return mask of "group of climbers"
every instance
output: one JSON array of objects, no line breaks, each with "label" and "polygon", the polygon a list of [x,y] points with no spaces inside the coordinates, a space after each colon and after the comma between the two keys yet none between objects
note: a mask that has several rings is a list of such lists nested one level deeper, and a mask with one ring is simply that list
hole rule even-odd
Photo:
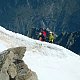
[{"label": "group of climbers", "polygon": [[44,29],[41,29],[40,33],[39,31],[39,35],[38,39],[41,41],[46,41],[50,43],[53,43],[54,41],[54,36],[53,32],[49,31],[47,31],[47,30],[43,28]]},{"label": "group of climbers", "polygon": [[32,31],[31,36],[31,38],[36,39],[42,41],[49,42],[50,43],[54,43],[55,34],[48,28],[36,28],[34,27],[30,30],[32,30],[31,33]]}]

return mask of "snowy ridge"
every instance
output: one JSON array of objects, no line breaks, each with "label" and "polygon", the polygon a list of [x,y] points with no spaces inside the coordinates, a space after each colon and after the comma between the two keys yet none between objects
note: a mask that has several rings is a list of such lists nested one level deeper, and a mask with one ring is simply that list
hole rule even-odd
[{"label": "snowy ridge", "polygon": [[51,44],[46,42],[42,42],[37,40],[34,40],[23,35],[16,33],[14,33],[5,29],[1,27],[0,28],[0,51],[4,50],[8,48],[11,48],[21,46],[25,46],[27,50],[26,51],[25,55],[23,59],[26,64],[27,64],[29,68],[35,72],[36,72],[36,73],[38,76],[38,80],[80,80],[80,56],[79,56],[71,51],[67,49],[66,49],[63,47],[55,44]]},{"label": "snowy ridge", "polygon": [[[3,29],[0,25],[0,41],[1,39],[3,43],[6,43],[6,45],[9,49],[11,47],[26,46],[27,47],[27,51],[31,51],[32,49],[32,53],[36,53],[34,54],[39,53],[39,55],[44,55],[49,56],[47,55],[52,56],[53,56],[56,57],[54,56],[59,57],[66,57],[70,56],[70,57],[74,55],[74,56],[78,56],[76,54],[71,51],[64,48],[60,46],[55,44],[51,44],[46,42],[42,42],[37,40],[34,40],[23,35],[16,33],[11,32],[13,31],[9,31],[4,28]],[[50,50],[50,52],[47,52],[47,50]]]}]

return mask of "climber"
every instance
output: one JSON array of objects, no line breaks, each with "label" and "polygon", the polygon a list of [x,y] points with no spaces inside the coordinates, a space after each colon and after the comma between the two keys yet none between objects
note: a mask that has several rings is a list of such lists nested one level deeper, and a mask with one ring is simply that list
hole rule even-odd
[{"label": "climber", "polygon": [[53,43],[54,41],[54,35],[51,31],[49,34],[49,38],[48,36],[49,40],[49,43]]},{"label": "climber", "polygon": [[41,31],[39,34],[39,40],[41,41],[45,41],[45,38],[43,34],[42,33]]}]

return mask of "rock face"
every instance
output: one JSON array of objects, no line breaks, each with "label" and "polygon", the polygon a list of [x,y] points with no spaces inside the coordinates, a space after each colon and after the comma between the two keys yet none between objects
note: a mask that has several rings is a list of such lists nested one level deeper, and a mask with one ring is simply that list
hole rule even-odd
[{"label": "rock face", "polygon": [[80,54],[80,30],[79,32],[67,33],[63,33],[55,39],[55,43],[64,47],[65,47],[70,50],[78,54],[79,56]]},{"label": "rock face", "polygon": [[26,47],[16,47],[18,48],[13,48],[3,51],[0,55],[0,80],[38,80],[36,73],[30,70],[27,65],[26,65],[22,59],[26,50]]},{"label": "rock face", "polygon": [[6,28],[15,32],[17,32],[28,36],[29,34],[30,36],[30,31],[32,27],[34,27],[38,28],[42,26],[45,26],[49,28],[53,31],[57,33],[58,34],[59,34],[63,31],[70,32],[79,31],[80,29],[80,0],[12,0],[14,1],[10,0],[0,0],[0,25],[1,25]]}]

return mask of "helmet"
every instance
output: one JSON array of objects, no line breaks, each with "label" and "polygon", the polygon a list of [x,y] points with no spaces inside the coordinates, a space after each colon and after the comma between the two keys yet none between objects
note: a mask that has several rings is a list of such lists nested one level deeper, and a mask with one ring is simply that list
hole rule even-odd
[{"label": "helmet", "polygon": [[42,35],[41,31],[39,34],[40,35]]},{"label": "helmet", "polygon": [[51,30],[50,33],[51,34],[52,34]]}]

